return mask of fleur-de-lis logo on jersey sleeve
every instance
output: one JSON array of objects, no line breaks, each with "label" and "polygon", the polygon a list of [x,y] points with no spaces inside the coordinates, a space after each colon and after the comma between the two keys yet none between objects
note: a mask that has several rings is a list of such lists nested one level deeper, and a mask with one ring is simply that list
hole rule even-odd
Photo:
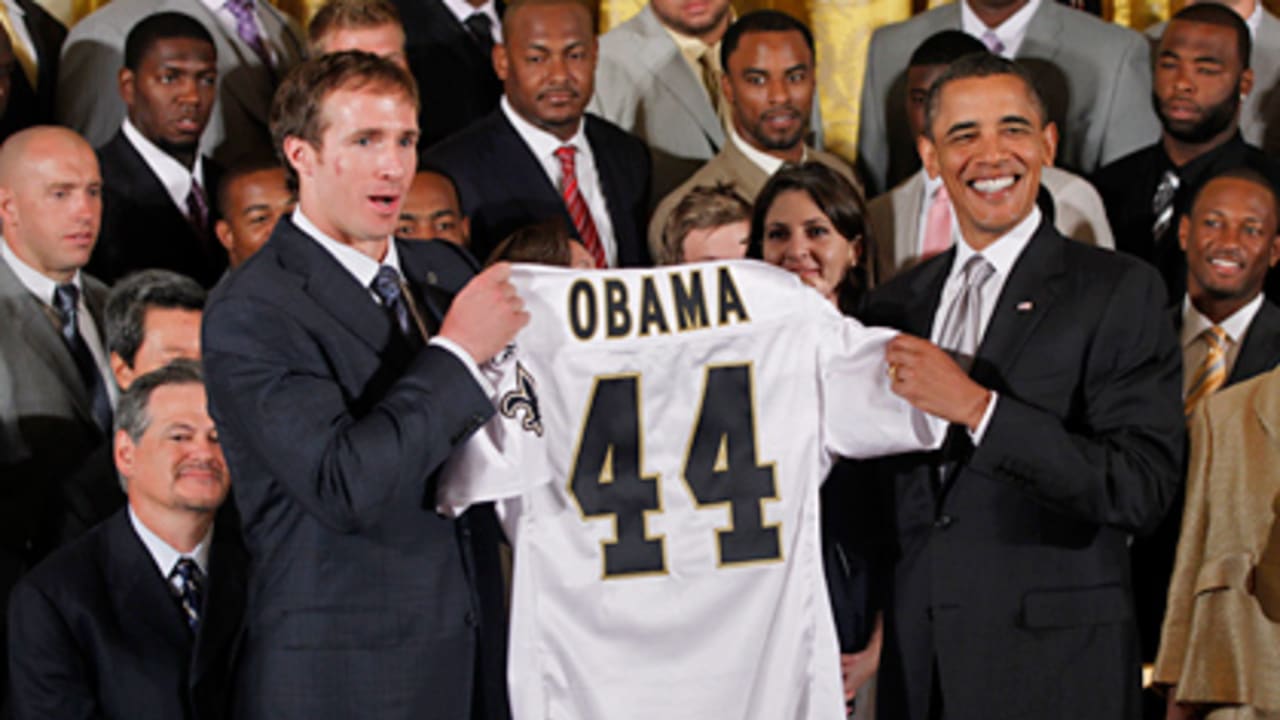
[{"label": "fleur-de-lis logo on jersey sleeve", "polygon": [[521,427],[526,431],[532,432],[541,437],[543,433],[543,426],[539,403],[536,392],[536,384],[532,376],[518,360],[516,366],[516,388],[504,394],[501,399],[498,408],[502,415],[515,420],[522,409]]}]

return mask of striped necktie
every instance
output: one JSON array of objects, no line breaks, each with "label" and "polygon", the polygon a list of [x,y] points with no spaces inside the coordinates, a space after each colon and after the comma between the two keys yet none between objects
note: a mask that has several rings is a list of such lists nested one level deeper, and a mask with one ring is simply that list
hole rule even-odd
[{"label": "striped necktie", "polygon": [[1202,332],[1202,336],[1208,344],[1208,350],[1194,377],[1184,403],[1184,413],[1189,417],[1197,405],[1206,397],[1222,387],[1227,377],[1226,366],[1227,334],[1218,324]]},{"label": "striped necktie", "polygon": [[576,171],[575,154],[576,148],[570,144],[557,149],[554,154],[560,162],[562,171],[562,197],[573,223],[584,246],[592,257],[597,268],[608,267],[606,256],[588,206],[580,189]]}]

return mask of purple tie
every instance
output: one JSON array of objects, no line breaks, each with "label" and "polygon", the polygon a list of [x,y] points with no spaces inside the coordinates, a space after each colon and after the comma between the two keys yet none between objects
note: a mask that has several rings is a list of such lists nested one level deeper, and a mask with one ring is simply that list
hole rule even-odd
[{"label": "purple tie", "polygon": [[254,0],[226,0],[225,7],[231,12],[235,19],[237,33],[241,40],[254,51],[268,68],[272,68],[271,58],[257,25],[254,12]]},{"label": "purple tie", "polygon": [[190,191],[187,197],[187,210],[189,222],[203,235],[207,229],[208,219],[208,204],[203,189],[193,176]]},{"label": "purple tie", "polygon": [[993,30],[986,30],[982,35],[981,39],[988,48],[991,53],[998,55],[1002,55],[1005,50],[1005,46]]}]

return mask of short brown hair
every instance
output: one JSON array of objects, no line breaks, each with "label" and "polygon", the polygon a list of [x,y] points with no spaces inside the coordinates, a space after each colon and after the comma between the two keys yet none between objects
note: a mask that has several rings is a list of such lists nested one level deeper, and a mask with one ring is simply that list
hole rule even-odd
[{"label": "short brown hair", "polygon": [[309,53],[314,57],[323,54],[319,46],[325,37],[336,30],[369,28],[392,24],[404,28],[396,6],[387,0],[328,0],[315,14],[307,28]]},{"label": "short brown hair", "polygon": [[285,170],[290,187],[297,187],[297,173],[285,156],[283,144],[286,137],[298,137],[319,149],[326,125],[321,112],[323,102],[331,93],[340,89],[359,89],[367,87],[405,95],[417,110],[419,99],[416,83],[408,72],[389,60],[362,51],[342,51],[307,60],[291,69],[275,92],[269,116],[269,126],[275,150]]},{"label": "short brown hair", "polygon": [[662,231],[661,264],[680,264],[683,260],[685,239],[691,231],[719,227],[742,221],[750,221],[752,206],[731,184],[719,183],[713,186],[696,186],[680,200],[668,217]]},{"label": "short brown hair", "polygon": [[569,243],[578,241],[571,236],[562,220],[549,220],[521,228],[503,239],[493,250],[486,261],[486,266],[501,262],[522,262],[564,267],[570,267],[572,260]]}]

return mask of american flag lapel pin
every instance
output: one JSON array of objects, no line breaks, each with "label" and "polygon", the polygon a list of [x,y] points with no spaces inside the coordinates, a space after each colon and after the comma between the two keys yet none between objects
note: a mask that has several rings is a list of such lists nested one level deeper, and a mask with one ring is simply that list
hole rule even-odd
[{"label": "american flag lapel pin", "polygon": [[1016,311],[1020,313],[1027,313],[1032,311],[1034,306],[1033,302],[1029,300],[1025,300],[1020,302],[1016,306]]}]

